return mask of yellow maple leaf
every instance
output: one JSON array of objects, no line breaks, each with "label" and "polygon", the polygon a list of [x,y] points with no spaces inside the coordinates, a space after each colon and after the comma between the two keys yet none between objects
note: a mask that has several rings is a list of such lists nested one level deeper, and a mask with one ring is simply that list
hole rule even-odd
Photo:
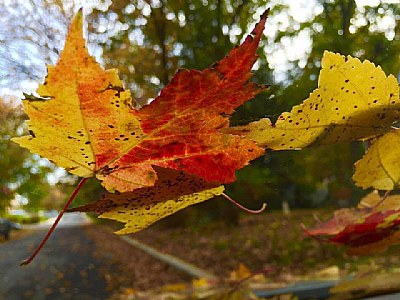
[{"label": "yellow maple leaf", "polygon": [[373,142],[366,153],[355,165],[355,171],[353,179],[358,187],[367,188],[371,187],[380,190],[392,190],[399,186],[400,180],[400,130],[393,130],[387,133]]},{"label": "yellow maple leaf", "polygon": [[238,268],[230,273],[229,275],[229,279],[233,281],[238,281],[242,280],[247,279],[252,275],[252,273],[248,267],[245,264],[241,263],[240,263]]},{"label": "yellow maple leaf", "polygon": [[[69,31],[65,47],[56,66],[48,66],[48,74],[44,83],[39,86],[37,93],[43,98],[51,98],[47,100],[31,99],[24,100],[24,108],[30,119],[28,123],[31,135],[12,139],[21,146],[44,157],[48,157],[55,163],[73,174],[83,177],[92,177],[102,166],[96,164],[95,153],[105,153],[119,155],[132,145],[133,140],[138,141],[143,136],[138,119],[133,117],[131,113],[131,97],[129,91],[124,91],[120,80],[115,69],[105,71],[88,53],[82,33],[82,12],[75,17]],[[109,190],[115,189],[118,184],[121,191],[149,185],[155,181],[149,175],[149,170],[145,170],[138,177],[122,180],[128,176],[128,169],[122,169],[113,176],[104,176],[108,172],[100,172],[96,175]],[[134,136],[129,135],[130,139],[126,140],[119,135],[128,131],[135,132]],[[98,112],[103,112],[100,123]],[[82,109],[85,105],[91,109]],[[103,107],[100,111],[99,106]]]},{"label": "yellow maple leaf", "polygon": [[257,142],[257,144],[274,150],[280,150],[299,149],[311,145],[315,146],[368,138],[381,134],[389,130],[394,121],[398,119],[400,106],[398,83],[393,75],[386,76],[382,69],[367,60],[363,62],[356,58],[325,51],[322,60],[322,68],[319,79],[319,85],[302,104],[293,107],[292,111],[282,113],[274,124],[267,118],[242,126],[227,129],[228,132],[245,136]]}]

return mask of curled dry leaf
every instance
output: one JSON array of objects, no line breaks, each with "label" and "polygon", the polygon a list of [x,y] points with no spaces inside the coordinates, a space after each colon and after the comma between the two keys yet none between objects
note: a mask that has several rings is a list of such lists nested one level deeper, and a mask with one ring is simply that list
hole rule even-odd
[{"label": "curled dry leaf", "polygon": [[274,124],[267,118],[242,126],[227,129],[228,132],[245,136],[257,142],[258,145],[275,150],[281,150],[300,149],[311,145],[316,146],[369,138],[387,132],[399,116],[400,105],[398,84],[396,78],[392,75],[386,76],[382,69],[367,60],[363,62],[356,58],[325,51],[322,60],[322,68],[319,79],[319,85],[302,104],[293,107],[292,111],[282,113]]},{"label": "curled dry leaf", "polygon": [[151,104],[139,110],[132,109],[133,103],[130,92],[125,90],[115,70],[103,70],[88,53],[82,33],[82,15],[81,11],[74,19],[69,31],[64,49],[56,66],[48,68],[48,75],[44,83],[38,88],[39,98],[30,97],[23,102],[29,118],[30,135],[13,139],[17,143],[50,160],[74,174],[84,177],[98,176],[107,190],[124,192],[147,186],[153,186],[158,177],[152,166],[176,169],[200,176],[208,181],[231,182],[235,180],[235,172],[265,152],[255,142],[240,136],[224,133],[220,130],[229,128],[229,116],[236,108],[266,88],[249,82],[252,75],[251,68],[257,58],[256,51],[266,22],[267,12],[263,15],[253,31],[240,46],[232,50],[229,55],[213,66],[202,71],[192,70],[182,70],[175,75],[171,82]]}]

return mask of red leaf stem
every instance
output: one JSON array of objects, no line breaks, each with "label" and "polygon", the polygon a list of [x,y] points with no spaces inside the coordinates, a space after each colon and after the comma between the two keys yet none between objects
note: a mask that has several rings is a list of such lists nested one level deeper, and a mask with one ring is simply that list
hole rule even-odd
[{"label": "red leaf stem", "polygon": [[55,221],[52,226],[49,230],[46,235],[41,242],[34,252],[32,253],[30,257],[24,260],[20,263],[20,266],[29,265],[27,264],[31,263],[46,243],[49,238],[57,226],[63,215],[70,205],[88,178],[82,178],[81,180],[66,203],[63,208],[59,213]]},{"label": "red leaf stem", "polygon": [[240,204],[234,200],[224,193],[220,194],[236,206],[246,212],[254,214],[258,214],[263,212],[266,208],[266,203],[263,203],[262,207],[260,209],[256,210],[252,210],[245,207]]}]

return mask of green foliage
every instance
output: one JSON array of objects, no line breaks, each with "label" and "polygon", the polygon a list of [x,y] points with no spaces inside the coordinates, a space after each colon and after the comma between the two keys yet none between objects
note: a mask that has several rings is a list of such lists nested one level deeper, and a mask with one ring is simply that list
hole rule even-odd
[{"label": "green foliage", "polygon": [[[227,2],[223,1],[204,1],[196,0],[183,3],[182,1],[161,1],[157,4],[153,3],[145,4],[141,1],[118,0],[113,2],[107,12],[96,11],[92,17],[93,22],[92,29],[95,33],[103,23],[112,15],[117,15],[117,20],[123,24],[128,25],[128,29],[120,32],[104,44],[106,50],[104,54],[107,67],[117,67],[123,80],[132,88],[133,96],[137,98],[139,103],[145,103],[148,99],[156,96],[162,87],[166,85],[179,67],[202,69],[224,57],[233,46],[238,44],[239,40],[253,23],[258,20],[253,19],[256,9],[263,6],[263,0],[256,5],[236,0]],[[235,31],[235,35],[230,37],[226,32],[232,32]]]},{"label": "green foliage", "polygon": [[17,194],[21,196],[25,197],[29,200],[27,208],[35,210],[39,209],[41,200],[46,194],[48,185],[44,178],[45,174],[53,169],[49,165],[40,163],[38,155],[32,155],[26,150],[22,149],[9,139],[14,136],[20,131],[23,118],[21,110],[0,99],[0,150],[1,154],[0,159],[0,215],[5,213],[11,202]]}]

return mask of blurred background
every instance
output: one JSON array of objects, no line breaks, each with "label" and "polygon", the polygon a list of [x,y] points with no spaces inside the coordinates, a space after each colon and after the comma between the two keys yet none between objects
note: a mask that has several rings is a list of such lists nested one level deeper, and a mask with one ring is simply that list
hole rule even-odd
[{"label": "blurred background", "polygon": [[[63,46],[68,26],[75,12],[82,6],[86,16],[88,45],[90,52],[106,68],[118,68],[121,77],[138,102],[143,105],[158,94],[179,68],[203,69],[222,58],[249,33],[265,9],[271,8],[264,35],[258,53],[260,57],[254,67],[254,82],[270,84],[268,90],[236,110],[232,118],[232,125],[243,124],[265,117],[275,120],[281,113],[302,102],[317,85],[320,62],[324,49],[369,60],[381,66],[388,73],[400,77],[400,6],[398,0],[301,0],[297,1],[281,0],[264,1],[256,0],[129,1],[125,0],[104,1],[40,0],[0,0],[0,138],[0,216],[8,215],[18,221],[18,216],[30,214],[30,218],[37,219],[60,208],[77,179],[43,159],[9,141],[11,137],[27,133],[23,122],[26,118],[20,105],[24,93],[32,93],[44,79],[47,64],[55,64]],[[351,179],[354,162],[360,158],[364,151],[363,143],[350,143],[299,151],[268,152],[249,166],[237,172],[238,181],[227,186],[227,194],[250,208],[259,208],[264,201],[272,209],[280,209],[284,201],[291,209],[325,207],[338,208],[352,205],[358,201],[364,192],[356,188]],[[203,223],[219,218],[231,224],[237,224],[239,211],[224,199],[215,200],[191,207],[163,222],[168,225]],[[80,193],[75,204],[96,200],[103,191],[97,180],[91,180]]]},{"label": "blurred background", "polygon": [[[259,215],[244,214],[224,198],[217,198],[185,209],[140,232],[122,239],[110,232],[117,227],[115,223],[91,223],[82,215],[66,214],[46,246],[31,265],[19,269],[19,262],[33,252],[77,183],[77,178],[12,142],[12,136],[28,134],[21,102],[25,93],[33,93],[46,76],[46,65],[56,63],[62,49],[69,24],[77,10],[83,7],[85,30],[89,51],[104,68],[117,68],[126,88],[130,89],[139,106],[156,97],[180,68],[204,69],[222,58],[249,33],[265,9],[271,9],[259,50],[259,58],[253,69],[255,82],[270,85],[269,89],[239,108],[232,116],[232,125],[245,124],[266,116],[274,122],[281,113],[300,103],[317,87],[321,56],[325,50],[369,60],[382,67],[385,72],[400,78],[400,0],[176,0],[172,1],[160,0],[0,0],[0,225],[5,224],[3,217],[19,223],[42,223],[22,226],[22,230],[12,230],[11,238],[0,236],[0,299],[131,299],[136,292],[160,287],[171,283],[173,291],[197,288],[209,284],[204,278],[192,282],[193,277],[127,243],[126,238],[176,256],[217,276],[223,282],[242,282],[253,272],[260,275],[255,283],[266,289],[276,288],[292,282],[327,276],[335,281],[358,273],[379,275],[391,268],[400,270],[399,246],[379,256],[349,257],[342,248],[305,237],[300,224],[309,228],[315,225],[315,219],[327,219],[336,208],[354,206],[366,192],[356,188],[352,181],[353,165],[365,152],[365,144],[357,142],[293,151],[267,152],[265,156],[253,161],[251,165],[237,172],[237,181],[226,186],[227,194],[248,208],[259,209],[264,201],[268,206],[267,212]],[[97,179],[89,179],[72,205],[77,205],[96,200],[104,191]],[[378,283],[379,290],[389,281],[371,277],[363,282]],[[390,274],[398,287],[398,278]]]}]

